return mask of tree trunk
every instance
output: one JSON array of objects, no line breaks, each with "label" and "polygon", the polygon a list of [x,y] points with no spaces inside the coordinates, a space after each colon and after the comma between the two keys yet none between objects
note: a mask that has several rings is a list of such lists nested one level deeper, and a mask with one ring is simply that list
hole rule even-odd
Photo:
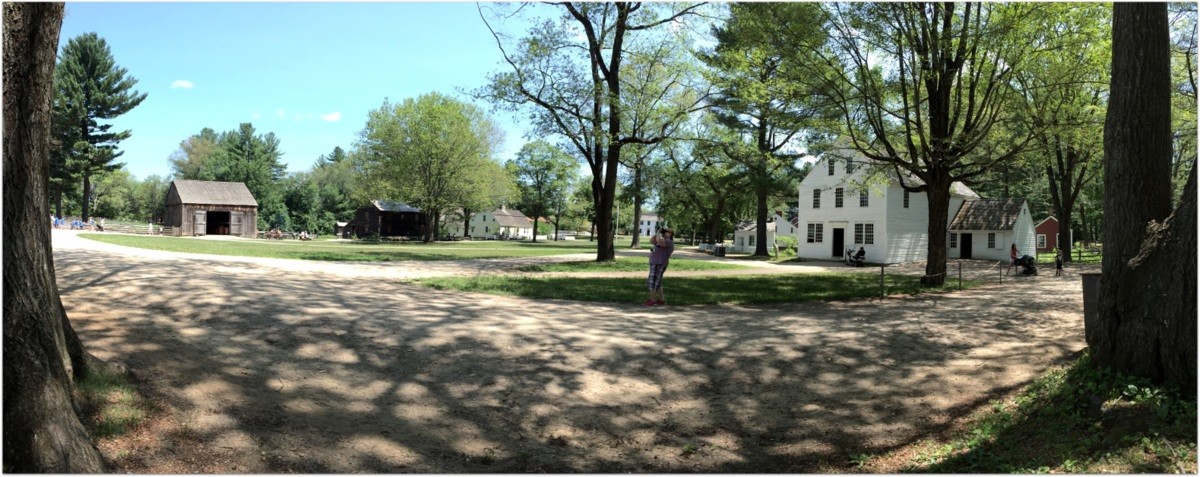
[{"label": "tree trunk", "polygon": [[636,164],[633,169],[634,175],[634,201],[633,218],[632,222],[634,226],[635,231],[632,235],[630,248],[638,248],[640,237],[640,225],[641,210],[643,199],[641,179],[642,172],[640,164]]},{"label": "tree trunk", "polygon": [[83,179],[83,189],[82,210],[81,219],[84,223],[88,222],[90,215],[90,203],[91,189],[90,174],[85,172]]},{"label": "tree trunk", "polygon": [[1132,375],[1146,377],[1160,383],[1178,385],[1187,396],[1196,395],[1196,175],[1191,173],[1180,207],[1171,215],[1171,146],[1169,45],[1166,3],[1116,3],[1113,11],[1113,64],[1110,99],[1105,126],[1105,200],[1103,273],[1096,329],[1087,331],[1088,340],[1098,363]]},{"label": "tree trunk", "polygon": [[768,191],[765,185],[760,185],[756,191],[757,206],[756,221],[757,230],[756,231],[756,246],[753,256],[769,256],[768,248],[766,242],[767,233],[766,224],[768,211],[767,200]]},{"label": "tree trunk", "polygon": [[927,232],[929,243],[926,269],[925,274],[921,279],[921,283],[926,286],[941,286],[946,279],[948,215],[951,182],[948,178],[939,175],[931,178],[928,182],[927,198],[928,196],[929,219]]},{"label": "tree trunk", "polygon": [[3,238],[4,284],[3,317],[4,402],[3,457],[5,472],[36,472],[69,473],[106,471],[101,457],[75,412],[73,376],[87,374],[89,360],[67,319],[56,288],[48,222],[49,204],[47,198],[49,167],[51,84],[58,38],[64,11],[62,3],[4,3],[4,54],[3,217],[6,228]]}]

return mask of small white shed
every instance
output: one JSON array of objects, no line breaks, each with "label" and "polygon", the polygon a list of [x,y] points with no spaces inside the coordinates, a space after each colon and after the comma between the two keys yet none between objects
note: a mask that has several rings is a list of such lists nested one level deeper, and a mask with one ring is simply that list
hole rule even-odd
[{"label": "small white shed", "polygon": [[1010,245],[1015,244],[1021,255],[1035,255],[1036,237],[1034,224],[1026,200],[1017,198],[1007,199],[979,199],[965,201],[949,225],[948,258],[966,258],[1008,261]]}]

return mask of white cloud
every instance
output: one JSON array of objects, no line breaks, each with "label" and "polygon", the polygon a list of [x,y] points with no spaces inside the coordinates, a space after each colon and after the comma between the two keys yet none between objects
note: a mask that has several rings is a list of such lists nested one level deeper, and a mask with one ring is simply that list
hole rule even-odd
[{"label": "white cloud", "polygon": [[193,89],[194,85],[191,81],[185,80],[176,80],[171,83],[171,88]]},{"label": "white cloud", "polygon": [[286,113],[284,109],[277,109],[275,113],[276,116],[281,119],[286,118]]},{"label": "white cloud", "polygon": [[321,115],[320,118],[325,121],[330,122],[335,122],[340,120],[342,116],[340,112],[336,111],[331,113]]},{"label": "white cloud", "polygon": [[251,118],[254,120],[258,120],[262,118],[262,116],[260,112],[255,111],[251,113]]}]

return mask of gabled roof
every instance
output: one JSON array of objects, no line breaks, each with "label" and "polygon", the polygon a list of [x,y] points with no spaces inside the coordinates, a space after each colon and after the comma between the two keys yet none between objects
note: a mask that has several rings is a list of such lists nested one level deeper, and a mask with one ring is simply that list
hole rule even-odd
[{"label": "gabled roof", "polygon": [[504,227],[531,228],[533,224],[532,220],[527,217],[521,212],[515,209],[500,208],[502,209],[497,209],[492,212],[499,226]]},{"label": "gabled roof", "polygon": [[192,204],[249,206],[258,207],[257,202],[244,183],[240,182],[225,182],[190,180],[175,180],[171,182],[183,204]]},{"label": "gabled roof", "polygon": [[[858,174],[858,170],[868,171],[872,168],[878,168],[888,179],[899,184],[899,179],[894,168],[878,162],[872,161],[859,151],[850,145],[847,139],[843,137],[837,140],[838,145],[819,158],[814,167],[824,161],[827,167],[828,161],[836,160],[850,161],[860,165],[854,174]],[[952,195],[968,198],[979,198],[979,195],[963,182],[952,182],[950,190]],[[904,183],[912,185],[920,185],[924,183],[921,179],[906,170],[902,170],[904,177]]]},{"label": "gabled roof", "polygon": [[639,221],[643,220],[650,221],[658,221],[660,220],[659,216],[654,213],[642,213],[640,218]]},{"label": "gabled roof", "polygon": [[[735,226],[735,230],[740,231],[745,231],[756,230],[757,226],[756,220],[746,220],[738,222]],[[775,219],[771,218],[767,220],[767,225],[773,224]]]},{"label": "gabled roof", "polygon": [[381,211],[388,212],[411,212],[418,213],[421,211],[416,208],[399,201],[375,200],[371,204]]},{"label": "gabled roof", "polygon": [[1035,224],[1035,228],[1039,227],[1043,224],[1048,221],[1053,220],[1057,223],[1059,221],[1053,216],[1049,216]]},{"label": "gabled roof", "polygon": [[1025,200],[1018,198],[1011,198],[1007,199],[982,199],[965,201],[957,214],[950,223],[949,230],[1012,230],[1021,213]]}]

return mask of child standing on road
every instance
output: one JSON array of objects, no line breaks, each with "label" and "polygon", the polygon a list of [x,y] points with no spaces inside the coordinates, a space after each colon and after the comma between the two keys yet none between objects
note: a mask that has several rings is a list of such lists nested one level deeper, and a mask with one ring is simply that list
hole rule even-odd
[{"label": "child standing on road", "polygon": [[1056,253],[1055,260],[1056,271],[1055,276],[1059,276],[1062,274],[1063,262],[1063,258],[1061,249],[1056,249]]},{"label": "child standing on road", "polygon": [[668,265],[670,256],[673,252],[674,247],[673,240],[673,231],[669,228],[660,228],[659,233],[650,238],[652,249],[649,260],[649,271],[648,282],[649,296],[644,306],[658,306],[665,305],[665,299],[662,286],[662,277]]}]

